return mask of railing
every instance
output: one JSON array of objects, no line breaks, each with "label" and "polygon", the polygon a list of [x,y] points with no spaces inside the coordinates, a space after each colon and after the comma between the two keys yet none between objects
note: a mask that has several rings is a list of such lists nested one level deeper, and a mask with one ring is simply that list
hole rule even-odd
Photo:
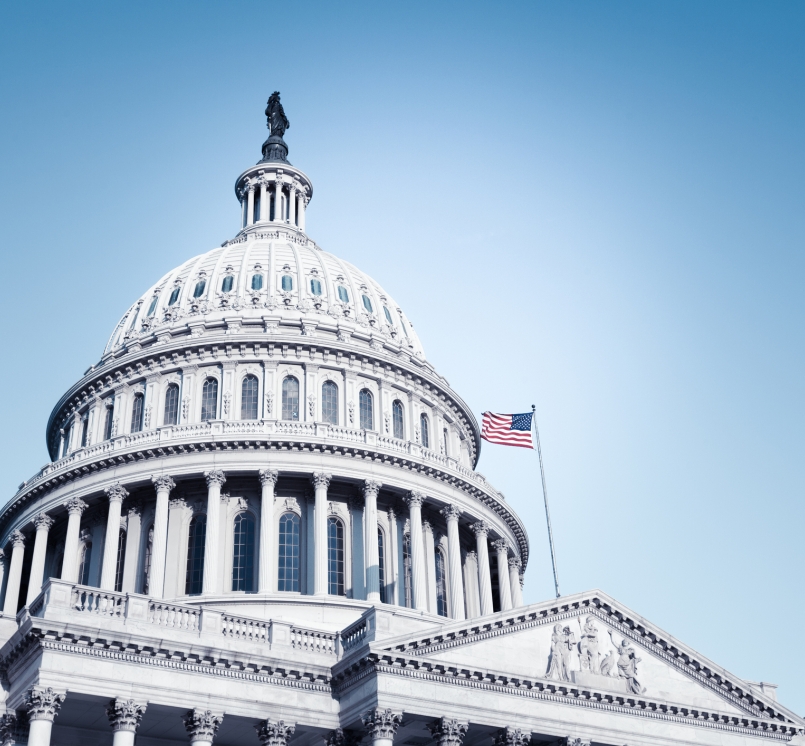
[{"label": "railing", "polygon": [[83,586],[74,586],[72,592],[71,607],[76,611],[110,617],[122,618],[125,613],[125,607],[126,595]]},{"label": "railing", "polygon": [[269,642],[270,622],[239,617],[224,614],[222,617],[222,632],[223,636],[251,642],[264,643]]},{"label": "railing", "polygon": [[184,606],[153,600],[149,603],[147,622],[159,626],[190,631],[198,631],[200,627],[200,621],[201,611],[198,607]]},{"label": "railing", "polygon": [[366,619],[361,619],[350,627],[341,632],[341,645],[344,653],[360,645],[366,637],[368,629]]},{"label": "railing", "polygon": [[336,646],[337,634],[302,628],[293,626],[291,629],[291,643],[293,648],[315,653],[336,654]]},{"label": "railing", "polygon": [[277,421],[274,425],[274,432],[278,434],[291,435],[295,435],[316,436],[316,428],[315,423],[308,423],[288,421]]}]

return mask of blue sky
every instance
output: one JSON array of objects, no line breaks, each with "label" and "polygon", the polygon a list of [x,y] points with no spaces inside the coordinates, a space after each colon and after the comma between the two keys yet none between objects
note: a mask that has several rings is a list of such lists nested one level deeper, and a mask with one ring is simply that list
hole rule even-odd
[{"label": "blue sky", "polygon": [[[803,615],[805,440],[803,385],[803,98],[805,6],[797,2],[731,2],[295,4],[255,3],[5,3],[0,6],[0,245],[3,267],[1,500],[47,461],[43,428],[55,400],[98,358],[120,314],[158,277],[190,256],[218,245],[238,230],[234,177],[260,157],[266,97],[278,88],[289,117],[289,158],[315,182],[307,230],[320,245],[375,276],[407,311],[432,361],[476,412],[538,409],[563,593],[599,587],[739,676],[778,683],[781,702],[805,713],[805,650],[797,643],[796,620]],[[552,587],[535,454],[486,445],[478,468],[503,491],[529,527],[532,545],[525,595],[528,602],[551,597]]]}]

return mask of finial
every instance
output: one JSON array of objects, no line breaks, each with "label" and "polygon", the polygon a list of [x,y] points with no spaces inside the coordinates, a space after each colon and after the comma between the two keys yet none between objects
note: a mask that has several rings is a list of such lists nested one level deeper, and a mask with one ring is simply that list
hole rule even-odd
[{"label": "finial", "polygon": [[265,113],[270,136],[264,143],[262,147],[263,158],[261,162],[277,161],[287,163],[288,146],[283,139],[283,135],[290,125],[280,101],[280,93],[276,91],[269,97]]}]

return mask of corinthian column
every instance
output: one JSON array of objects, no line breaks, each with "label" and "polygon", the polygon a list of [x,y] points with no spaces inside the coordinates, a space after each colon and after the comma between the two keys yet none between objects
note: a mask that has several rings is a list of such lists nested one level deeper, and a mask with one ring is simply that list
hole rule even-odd
[{"label": "corinthian column", "polygon": [[375,708],[363,714],[361,719],[368,732],[373,746],[392,746],[394,737],[402,719],[402,715],[395,713],[390,709]]},{"label": "corinthian column", "polygon": [[492,543],[496,553],[500,602],[502,611],[510,610],[512,607],[512,598],[509,575],[508,556],[508,542],[503,539],[499,539]]},{"label": "corinthian column", "polygon": [[211,711],[197,708],[187,712],[183,718],[184,723],[190,737],[190,744],[212,744],[216,733],[224,717],[215,715]]},{"label": "corinthian column", "polygon": [[438,746],[461,746],[463,739],[466,734],[468,728],[468,724],[447,717],[443,717],[431,723],[428,727],[432,734]]},{"label": "corinthian column", "polygon": [[33,554],[29,578],[29,582],[26,601],[26,605],[30,604],[41,591],[43,583],[47,544],[48,533],[54,522],[52,518],[45,513],[41,513],[33,520],[36,530]]},{"label": "corinthian column", "polygon": [[513,608],[518,608],[523,605],[522,590],[520,582],[520,571],[522,563],[519,557],[514,556],[508,558],[510,583],[512,598],[512,604]]},{"label": "corinthian column", "polygon": [[461,552],[458,525],[460,512],[455,505],[448,505],[440,511],[447,521],[448,549],[448,563],[450,598],[450,607],[453,618],[460,620],[465,619],[465,610],[463,584],[461,565]]},{"label": "corinthian column", "polygon": [[118,698],[110,701],[106,709],[107,715],[113,730],[113,746],[133,746],[136,732],[147,706],[138,704],[131,699],[127,700]]},{"label": "corinthian column", "polygon": [[68,512],[68,524],[66,532],[64,554],[61,575],[61,579],[67,582],[75,583],[78,579],[77,575],[78,567],[77,558],[81,517],[83,512],[87,508],[87,504],[79,498],[75,497],[66,502],[64,506]]},{"label": "corinthian column", "polygon": [[272,591],[273,579],[272,566],[274,557],[273,536],[274,495],[279,471],[271,469],[263,469],[258,472],[262,487],[259,548],[258,593],[268,593]]},{"label": "corinthian column", "polygon": [[20,590],[22,569],[25,547],[25,537],[20,531],[16,530],[9,536],[13,547],[6,592],[3,613],[12,616],[16,616]]},{"label": "corinthian column", "polygon": [[480,614],[483,616],[493,613],[493,605],[489,559],[487,541],[489,527],[487,523],[483,521],[479,521],[471,526],[476,536],[476,547],[479,572],[479,588]]},{"label": "corinthian column", "polygon": [[115,484],[105,489],[109,502],[109,506],[104,546],[100,587],[102,590],[115,591],[115,585],[118,549],[121,524],[121,512],[123,499],[129,494],[120,484]]},{"label": "corinthian column", "polygon": [[499,730],[494,736],[494,746],[528,746],[531,740],[531,733],[527,731],[523,732],[522,730],[510,727],[506,727]]},{"label": "corinthian column", "polygon": [[409,509],[411,541],[411,555],[414,609],[428,612],[426,578],[425,555],[422,527],[421,507],[425,497],[421,492],[411,491],[406,499]]},{"label": "corinthian column", "polygon": [[255,727],[260,741],[263,746],[287,746],[288,741],[295,731],[295,724],[286,725],[283,720],[273,721],[270,718],[262,721]]},{"label": "corinthian column", "polygon": [[328,556],[327,525],[327,491],[331,478],[330,474],[315,472],[313,478],[315,491],[314,514],[314,595],[323,596],[328,594]]},{"label": "corinthian column", "polygon": [[54,718],[57,714],[66,695],[54,691],[50,686],[46,689],[34,687],[28,691],[25,706],[27,710],[30,723],[28,746],[49,746]]},{"label": "corinthian column", "polygon": [[378,533],[377,502],[377,496],[381,486],[380,482],[366,479],[363,490],[365,500],[364,513],[365,535],[364,533],[367,601],[375,603],[380,603],[379,564]]},{"label": "corinthian column", "polygon": [[219,523],[220,519],[221,487],[226,482],[225,472],[215,469],[205,473],[208,489],[205,548],[202,590],[203,594],[215,594],[218,588]]},{"label": "corinthian column", "polygon": [[148,595],[158,599],[163,597],[164,592],[165,570],[167,547],[168,531],[169,497],[171,490],[175,488],[175,483],[171,477],[164,475],[152,476],[152,482],[156,489],[156,502],[154,520],[150,572],[148,580]]}]

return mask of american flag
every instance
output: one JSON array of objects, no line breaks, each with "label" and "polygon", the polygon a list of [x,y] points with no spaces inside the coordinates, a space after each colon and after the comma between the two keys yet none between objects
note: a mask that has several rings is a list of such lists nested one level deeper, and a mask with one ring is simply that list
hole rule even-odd
[{"label": "american flag", "polygon": [[504,445],[533,448],[532,435],[532,412],[517,414],[499,414],[484,412],[483,417],[481,437],[490,442]]}]

